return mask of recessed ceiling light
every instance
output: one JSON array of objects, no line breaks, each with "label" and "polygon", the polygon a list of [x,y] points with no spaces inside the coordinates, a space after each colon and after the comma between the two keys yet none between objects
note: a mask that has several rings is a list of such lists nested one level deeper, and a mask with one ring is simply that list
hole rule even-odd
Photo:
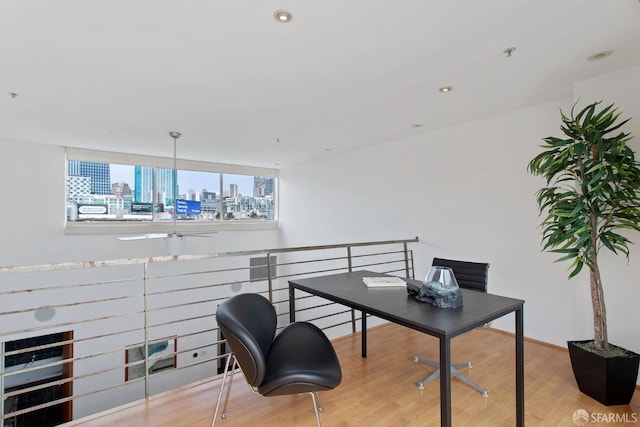
[{"label": "recessed ceiling light", "polygon": [[443,93],[445,93],[449,92],[453,90],[452,86],[444,86],[438,89],[438,90]]},{"label": "recessed ceiling light", "polygon": [[603,59],[609,56],[613,53],[613,50],[607,50],[605,51],[601,51],[593,54],[587,57],[587,60],[591,61],[595,61]]},{"label": "recessed ceiling light", "polygon": [[282,23],[289,23],[292,19],[292,15],[290,12],[283,10],[278,10],[274,13],[274,17],[277,22]]}]

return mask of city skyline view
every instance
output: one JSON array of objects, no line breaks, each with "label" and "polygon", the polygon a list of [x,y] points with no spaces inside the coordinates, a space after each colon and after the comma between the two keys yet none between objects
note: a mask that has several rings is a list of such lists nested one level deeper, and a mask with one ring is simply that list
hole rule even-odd
[{"label": "city skyline view", "polygon": [[[219,193],[219,173],[205,173],[208,179],[204,182],[202,178],[203,174],[202,172],[183,170],[178,170],[178,182],[179,192],[183,194],[191,190],[198,192],[205,189],[210,192]],[[224,174],[224,191],[228,191],[230,183],[238,185],[238,192],[244,196],[253,196],[254,176],[240,175]],[[119,182],[126,182],[133,190],[135,181],[134,174],[134,166],[126,165],[110,164],[110,178],[112,183]]]},{"label": "city skyline view", "polygon": [[163,220],[168,215],[179,215],[182,219],[197,220],[272,219],[275,212],[274,177],[241,175],[213,172],[177,170],[177,184],[173,178],[174,170],[169,168],[156,168],[152,167],[69,160],[67,168],[66,192],[67,216],[69,221],[84,220]]}]

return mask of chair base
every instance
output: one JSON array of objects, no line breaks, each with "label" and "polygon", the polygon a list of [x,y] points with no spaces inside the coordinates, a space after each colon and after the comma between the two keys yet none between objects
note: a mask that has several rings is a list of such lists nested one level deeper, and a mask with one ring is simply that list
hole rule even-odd
[{"label": "chair base", "polygon": [[[482,387],[459,371],[459,369],[470,368],[472,367],[471,362],[465,362],[461,363],[457,363],[451,364],[451,376],[457,378],[464,383],[478,392],[484,397],[488,397],[488,390]],[[419,389],[424,389],[425,385],[434,380],[440,376],[440,364],[436,361],[422,358],[418,356],[414,356],[413,361],[416,363],[421,363],[436,368],[434,372],[423,380],[418,382],[417,385]]]},{"label": "chair base", "polygon": [[[212,422],[211,427],[214,427],[217,419],[228,374],[230,373],[229,383],[226,392],[225,401],[222,410],[221,418],[224,419],[227,417],[227,407],[235,371],[238,366],[237,360],[233,354],[230,352],[225,360],[225,369],[223,376]],[[320,412],[324,412],[321,406],[317,392],[309,392],[312,398],[318,427],[321,427]],[[253,393],[258,393],[251,385],[250,388]],[[234,363],[230,363],[232,358]]]}]

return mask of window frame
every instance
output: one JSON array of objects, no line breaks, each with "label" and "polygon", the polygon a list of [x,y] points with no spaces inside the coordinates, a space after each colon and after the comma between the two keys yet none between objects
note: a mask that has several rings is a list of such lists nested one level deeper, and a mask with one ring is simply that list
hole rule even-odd
[{"label": "window frame", "polygon": [[[279,169],[266,168],[182,159],[178,158],[175,162],[178,172],[184,170],[213,173],[254,176],[263,176],[275,178],[274,184],[275,188],[274,208],[276,219],[270,220],[261,219],[257,220],[247,219],[237,220],[197,221],[178,221],[176,227],[179,233],[199,233],[232,230],[254,230],[277,229],[279,225]],[[118,222],[112,221],[68,221],[65,214],[65,234],[70,235],[132,234],[169,233],[173,232],[173,221]],[[104,151],[69,147],[65,147],[65,183],[68,175],[67,166],[69,160],[160,168],[173,169],[174,164],[174,158]],[[65,209],[66,207],[66,183],[65,185]]]}]

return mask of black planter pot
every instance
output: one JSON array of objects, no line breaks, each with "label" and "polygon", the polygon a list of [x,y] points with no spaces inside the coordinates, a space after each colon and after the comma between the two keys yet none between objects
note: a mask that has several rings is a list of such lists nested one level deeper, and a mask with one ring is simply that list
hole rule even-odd
[{"label": "black planter pot", "polygon": [[607,406],[628,404],[631,400],[635,389],[640,359],[640,355],[626,350],[629,356],[604,357],[575,345],[577,343],[585,343],[590,341],[568,341],[568,346],[570,358],[574,374],[580,391]]}]

